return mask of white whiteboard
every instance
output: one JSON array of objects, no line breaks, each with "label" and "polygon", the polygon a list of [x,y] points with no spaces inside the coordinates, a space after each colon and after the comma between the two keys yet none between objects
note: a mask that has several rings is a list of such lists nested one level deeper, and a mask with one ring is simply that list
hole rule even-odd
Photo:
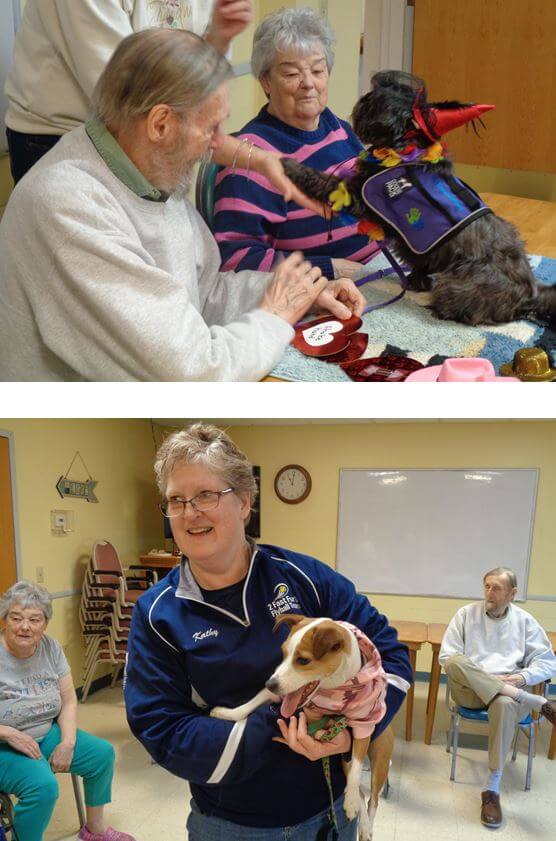
[{"label": "white whiteboard", "polygon": [[12,65],[13,57],[13,46],[16,30],[20,17],[19,0],[0,0],[0,152],[7,150],[7,145],[4,120],[8,105],[8,100],[4,93],[4,86]]},{"label": "white whiteboard", "polygon": [[475,599],[482,597],[482,579],[485,572],[497,566],[508,566],[516,572],[518,581],[518,600],[526,600],[529,562],[535,513],[538,469],[439,469],[429,470],[341,469],[340,476],[337,570],[353,581],[359,591],[371,593],[452,597]]}]

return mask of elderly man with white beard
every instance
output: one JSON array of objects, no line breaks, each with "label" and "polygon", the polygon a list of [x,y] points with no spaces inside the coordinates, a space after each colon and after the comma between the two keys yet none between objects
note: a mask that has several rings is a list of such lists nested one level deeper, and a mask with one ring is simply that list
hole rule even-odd
[{"label": "elderly man with white beard", "polygon": [[283,262],[273,272],[219,272],[219,251],[207,227],[185,196],[190,185],[194,164],[223,142],[222,124],[228,115],[227,84],[232,75],[228,61],[209,44],[191,32],[153,29],[131,35],[119,44],[97,84],[93,99],[94,116],[83,126],[66,134],[15,187],[0,227],[0,250],[3,256],[0,272],[0,379],[37,381],[76,380],[116,381],[257,380],[272,370],[293,336],[293,326],[310,308],[326,309],[340,319],[363,310],[363,297],[348,279],[330,283],[297,252]]}]

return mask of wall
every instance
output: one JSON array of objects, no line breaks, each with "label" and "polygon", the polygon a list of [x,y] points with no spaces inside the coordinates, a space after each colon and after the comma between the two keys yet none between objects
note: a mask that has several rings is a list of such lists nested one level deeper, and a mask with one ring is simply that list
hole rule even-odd
[{"label": "wall", "polygon": [[[335,562],[339,476],[339,467],[427,468],[436,467],[540,467],[540,477],[528,590],[531,595],[556,596],[556,577],[554,573],[554,546],[556,542],[556,526],[554,520],[554,499],[556,495],[556,450],[554,446],[556,422],[437,423],[385,423],[290,426],[231,426],[228,432],[254,463],[261,466],[262,505],[261,510],[262,542],[286,546],[313,555],[334,566]],[[392,618],[429,622],[447,623],[464,601],[453,599],[370,595],[371,602]],[[287,506],[279,501],[273,490],[274,477],[279,467],[291,463],[299,463],[311,472],[313,488],[308,500],[298,505]],[[556,601],[529,600],[521,605],[549,630],[556,630]],[[418,670],[428,670],[430,663],[430,646],[425,646],[418,659]],[[399,522],[403,528],[403,511]]]},{"label": "wall", "polygon": [[[38,567],[44,568],[44,583],[53,594],[80,589],[86,564],[95,540],[106,537],[116,546],[123,564],[136,562],[139,554],[162,545],[162,521],[157,509],[158,496],[152,472],[154,447],[150,424],[147,420],[23,420],[0,419],[0,428],[14,433],[16,489],[19,518],[19,533],[21,552],[20,577],[36,581]],[[77,614],[80,596],[68,595],[54,600],[54,616],[48,630],[66,649],[76,684],[80,686],[83,648]],[[78,449],[97,484],[95,491],[99,504],[88,503],[84,500],[60,497],[55,487],[60,476],[65,474]],[[71,510],[74,514],[74,532],[64,536],[53,535],[50,530],[50,509]],[[77,458],[69,474],[73,479],[84,480],[88,478],[82,463]]]}]

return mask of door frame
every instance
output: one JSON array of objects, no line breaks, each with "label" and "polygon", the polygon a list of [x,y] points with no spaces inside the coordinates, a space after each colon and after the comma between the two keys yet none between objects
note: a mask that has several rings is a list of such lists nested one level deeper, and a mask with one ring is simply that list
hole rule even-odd
[{"label": "door frame", "polygon": [[21,550],[19,532],[19,517],[16,485],[15,454],[15,447],[14,432],[0,428],[0,436],[8,439],[8,443],[11,485],[12,507],[16,564],[16,572],[17,582],[21,579],[22,573],[21,554]]}]

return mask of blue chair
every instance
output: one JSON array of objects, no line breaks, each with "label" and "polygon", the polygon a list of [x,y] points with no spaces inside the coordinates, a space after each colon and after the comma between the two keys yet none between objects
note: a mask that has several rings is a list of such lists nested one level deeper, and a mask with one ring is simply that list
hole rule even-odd
[{"label": "blue chair", "polygon": [[218,165],[211,162],[204,162],[200,164],[196,181],[195,194],[195,201],[197,209],[212,232],[214,223],[214,204],[215,182],[219,167]]},{"label": "blue chair", "polygon": [[[447,744],[446,751],[452,753],[450,780],[455,782],[455,776],[460,724],[461,719],[488,724],[488,712],[487,708],[474,709],[461,706],[451,702],[448,683],[446,683],[446,705],[450,713],[450,726],[447,736]],[[529,736],[528,755],[525,786],[527,792],[531,787],[532,765],[535,752],[536,732],[539,725],[539,719],[529,714],[516,725],[512,757],[512,761],[516,760],[519,735],[522,731]],[[547,685],[545,683],[545,695]]]}]

